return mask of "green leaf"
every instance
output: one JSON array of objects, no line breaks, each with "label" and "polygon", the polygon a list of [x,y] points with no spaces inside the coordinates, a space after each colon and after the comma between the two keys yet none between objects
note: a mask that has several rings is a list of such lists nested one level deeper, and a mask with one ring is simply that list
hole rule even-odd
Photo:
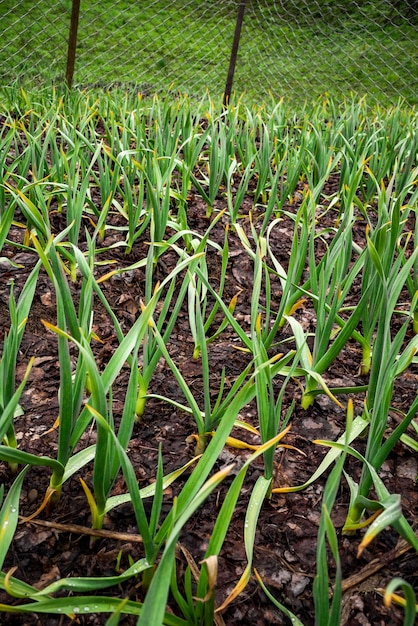
[{"label": "green leaf", "polygon": [[39,591],[31,594],[31,598],[35,599],[48,596],[62,590],[70,591],[76,593],[90,592],[103,589],[120,584],[138,575],[150,567],[150,563],[143,557],[121,574],[116,576],[92,577],[85,577],[63,578],[56,581]]},{"label": "green leaf", "polygon": [[[168,487],[201,457],[198,456],[193,458],[184,465],[163,477],[163,491]],[[105,513],[121,505],[132,501],[132,493],[126,493],[108,498],[105,509]],[[152,497],[155,493],[156,489],[156,484],[155,482],[143,488],[139,491],[141,499],[142,498]]]},{"label": "green leaf", "polygon": [[358,549],[358,556],[360,557],[363,551],[380,532],[386,528],[392,525],[400,519],[402,515],[401,500],[401,496],[398,494],[390,494],[387,498],[379,499],[379,505],[383,508],[383,512],[378,515],[368,528],[366,533],[364,536]]},{"label": "green leaf", "polygon": [[224,468],[212,476],[202,487],[193,499],[191,499],[186,510],[179,515],[167,539],[165,548],[159,564],[152,580],[145,600],[140,618],[138,622],[138,626],[147,626],[151,624],[154,626],[160,626],[163,622],[164,610],[166,605],[170,583],[171,575],[175,557],[175,548],[179,535],[185,524],[188,520],[209,495],[229,474],[234,466],[231,465]]},{"label": "green leaf", "polygon": [[1,569],[13,538],[18,522],[19,499],[23,481],[29,468],[28,466],[22,470],[13,483],[4,501],[0,511],[0,569]]},{"label": "green leaf", "polygon": [[[393,600],[396,602],[405,606],[405,613],[404,626],[414,626],[416,623],[416,616],[418,612],[418,607],[416,603],[416,597],[412,585],[398,577],[390,581],[384,593],[384,602],[386,607],[390,607]],[[398,588],[401,588],[404,594],[404,599],[399,597],[395,593]]]},{"label": "green leaf", "polygon": [[[76,598],[57,598],[47,599],[31,603],[19,605],[14,605],[0,604],[0,612],[4,612],[12,614],[23,613],[35,613],[72,616],[105,613],[113,613],[119,609],[122,601],[118,598],[98,596],[80,596]],[[168,613],[163,612],[160,624],[167,626],[188,626],[187,622],[180,618]],[[132,615],[141,616],[143,604],[127,600],[123,607],[122,613]]]},{"label": "green leaf", "polygon": [[118,626],[119,624],[120,618],[123,613],[123,610],[128,601],[128,598],[126,598],[120,602],[120,604],[114,613],[110,616],[106,622],[105,626]]},{"label": "green leaf", "polygon": [[244,541],[247,560],[247,564],[243,573],[240,579],[231,592],[222,604],[217,610],[221,611],[229,605],[245,588],[250,580],[254,548],[255,536],[258,520],[262,505],[271,486],[271,479],[267,479],[263,476],[260,476],[257,481],[252,491],[246,514],[244,526]]},{"label": "green leaf", "polygon": [[292,626],[304,626],[303,622],[291,611],[277,600],[268,590],[261,578],[257,570],[255,568],[254,572],[257,580],[264,592],[267,596],[279,610],[291,620]]},{"label": "green leaf", "polygon": [[64,474],[62,480],[64,482],[95,458],[96,450],[96,444],[95,444],[81,450],[75,454],[71,456],[66,465]]},{"label": "green leaf", "polygon": [[51,467],[49,468],[62,472],[64,471],[62,464],[55,460],[44,456],[38,456],[16,449],[12,449],[7,446],[0,445],[0,459],[4,460],[8,462],[13,462],[28,465]]},{"label": "green leaf", "polygon": [[[344,448],[344,444],[346,440],[346,433],[343,433],[336,442],[337,445],[331,450],[327,454],[313,475],[302,485],[292,487],[274,488],[271,493],[293,493],[304,489],[316,481],[330,466],[338,457]],[[359,415],[354,420],[350,430],[348,443],[350,443],[363,433],[368,426],[368,421]],[[333,447],[333,442],[327,442],[327,445]],[[323,444],[325,442],[319,441],[315,443]]]},{"label": "green leaf", "polygon": [[[16,390],[1,412],[0,421],[0,441],[2,441],[8,430],[15,416],[20,397],[26,385],[35,357],[32,357],[30,360],[21,383]],[[13,367],[10,363],[8,367]]]}]

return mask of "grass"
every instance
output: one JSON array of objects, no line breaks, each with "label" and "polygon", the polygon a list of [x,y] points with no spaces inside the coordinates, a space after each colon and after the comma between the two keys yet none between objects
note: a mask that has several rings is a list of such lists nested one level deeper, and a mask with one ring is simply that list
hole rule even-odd
[{"label": "grass", "polygon": [[[292,5],[285,14],[276,4],[265,1],[254,6],[249,5],[244,23],[234,88],[249,103],[284,97],[295,106],[312,101],[325,92],[338,99],[351,91],[361,97],[368,94],[370,102],[391,105],[402,97],[410,106],[417,103],[414,77],[417,73],[416,27],[412,19],[394,20],[389,10],[367,14],[356,7],[345,15],[333,1],[323,8],[324,17],[317,13],[312,15],[309,3],[294,15]],[[166,91],[171,84],[173,90],[200,97],[208,90],[213,97],[221,95],[224,89],[235,22],[236,4],[188,1],[144,2],[136,8],[127,0],[105,1],[98,6],[94,3],[81,3],[75,83],[80,88],[121,86],[138,90],[146,95]],[[17,80],[27,87],[62,83],[64,78],[70,9],[70,2],[59,4],[31,3],[24,0],[3,16],[3,40],[0,56],[1,77],[3,84],[10,84]]]},{"label": "grass", "polygon": [[[278,494],[302,490],[332,469],[324,487],[317,550],[317,572],[313,592],[318,624],[336,624],[342,611],[339,540],[331,515],[344,472],[351,494],[344,531],[349,535],[367,526],[358,551],[362,552],[387,525],[392,527],[417,550],[418,540],[401,508],[402,494],[390,493],[379,475],[382,464],[400,446],[415,444],[413,425],[418,407],[417,398],[397,412],[396,426],[389,421],[397,379],[417,363],[416,295],[418,182],[416,112],[400,106],[373,109],[354,98],[340,105],[324,97],[295,117],[294,109],[280,102],[269,111],[235,102],[227,110],[205,98],[198,102],[186,97],[144,100],[114,92],[99,97],[92,92],[27,92],[13,88],[2,90],[2,166],[0,240],[5,260],[16,251],[30,251],[39,259],[20,294],[11,285],[9,303],[10,329],[3,342],[0,370],[9,374],[0,391],[0,459],[9,464],[11,486],[0,508],[0,564],[4,563],[13,545],[22,486],[31,467],[45,466],[52,474],[40,511],[62,497],[62,485],[73,476],[81,478],[94,529],[102,529],[108,510],[127,501],[144,543],[144,556],[121,575],[103,579],[90,578],[62,579],[40,591],[11,573],[0,575],[0,589],[32,603],[0,606],[0,611],[62,614],[111,612],[108,625],[117,623],[120,612],[138,615],[138,624],[213,624],[216,606],[215,591],[218,559],[251,462],[260,456],[265,472],[251,488],[243,534],[247,562],[242,576],[218,608],[224,610],[245,588],[251,576],[258,521],[266,501]],[[22,382],[14,375],[41,265],[56,296],[56,322],[43,324],[57,339],[60,380],[56,390],[59,413],[57,448],[40,457],[18,443],[14,431],[23,388],[31,386],[29,357]],[[274,464],[276,446],[292,448],[286,442],[295,405],[293,401],[283,416],[282,403],[289,382],[298,381],[302,407],[308,410],[318,395],[325,395],[346,412],[345,429],[336,442],[319,439],[316,444],[331,448],[307,483],[285,487],[275,485]],[[164,474],[164,457],[160,449],[154,485],[140,492],[128,452],[130,440],[150,397],[194,417],[197,456],[168,475]],[[187,522],[234,469],[230,466],[215,471],[223,447],[251,448],[251,454],[228,485],[203,562],[183,575],[176,569],[175,547]],[[135,322],[126,330],[108,302],[104,286],[116,275],[142,271],[145,285]],[[241,294],[225,299],[231,238],[249,260],[251,289],[247,310],[248,328],[236,313]],[[177,320],[188,319],[194,361],[202,368],[203,396],[197,399],[187,377],[171,351],[170,335]],[[208,354],[223,334],[247,356],[246,365],[227,387],[224,370],[218,388],[213,387]],[[342,388],[333,381],[333,365],[351,341],[364,353],[365,385]],[[100,339],[92,328],[97,303],[107,312],[116,343],[112,357],[101,369],[93,345]],[[94,595],[94,591],[140,576],[143,591],[140,603]],[[157,363],[163,361],[185,398],[150,394]],[[414,593],[408,582],[396,580],[385,594],[387,604],[398,597],[394,590],[404,589],[407,625],[415,613]],[[288,261],[280,262],[273,236],[285,220],[294,239]],[[197,232],[188,223],[191,192],[206,207],[207,229]],[[163,507],[165,489],[192,464],[194,468],[172,502]],[[362,466],[359,483],[350,475],[346,460],[353,455]],[[234,427],[259,437],[255,446],[230,435]],[[116,262],[114,247],[102,243],[107,231],[116,234],[116,246],[126,254]],[[214,277],[208,270],[208,261],[214,250],[221,260],[221,273]],[[315,331],[307,332],[302,307],[315,311]],[[113,495],[115,480],[122,474],[128,490],[122,497]],[[243,423],[241,413],[247,406],[257,406],[253,423]],[[128,378],[124,398],[116,386],[123,368]],[[333,598],[329,596],[331,564],[328,551],[336,565]],[[75,590],[80,597],[53,598],[56,590]],[[95,444],[84,448],[84,433],[95,432]],[[178,615],[165,611],[170,591]],[[84,477],[88,463],[93,462],[93,480],[88,484]],[[352,232],[359,222],[364,225],[364,236],[355,239]],[[61,230],[53,229],[56,213],[63,217]],[[356,416],[352,398],[364,407]],[[147,512],[142,501],[147,497],[153,500]],[[115,410],[116,389],[122,409]],[[13,481],[13,473],[21,465],[25,467]],[[158,279],[161,267],[171,267]]]}]

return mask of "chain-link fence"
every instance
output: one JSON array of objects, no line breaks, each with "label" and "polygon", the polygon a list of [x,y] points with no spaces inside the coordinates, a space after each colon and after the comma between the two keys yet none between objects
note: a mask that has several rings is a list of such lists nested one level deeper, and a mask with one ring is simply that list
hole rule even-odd
[{"label": "chain-link fence", "polygon": [[[418,103],[418,0],[247,0],[236,68],[234,88],[238,93],[245,92],[252,101],[262,101],[271,94],[276,100],[282,96],[296,101],[311,100],[326,91],[338,97],[352,91],[387,104],[403,97],[409,105]],[[240,0],[81,0],[75,63],[74,84],[81,87],[132,86],[146,94],[167,91],[169,87],[196,96],[204,94],[207,88],[214,97],[223,93]],[[65,82],[72,0],[0,0],[1,25],[0,56],[0,78],[3,85],[18,82],[28,86]]]}]

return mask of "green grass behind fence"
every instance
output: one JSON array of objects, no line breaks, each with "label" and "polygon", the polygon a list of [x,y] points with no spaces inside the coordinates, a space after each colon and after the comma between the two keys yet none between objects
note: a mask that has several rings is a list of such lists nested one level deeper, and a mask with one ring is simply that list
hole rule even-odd
[{"label": "green grass behind fence", "polygon": [[[272,96],[274,100],[283,97],[294,103],[309,102],[326,92],[337,98],[353,92],[384,105],[394,104],[401,97],[410,105],[416,104],[417,62],[416,27],[411,19],[393,19],[390,12],[374,11],[369,14],[355,7],[346,14],[331,10],[328,2],[322,15],[306,2],[301,2],[301,9],[296,18],[294,3],[279,9],[278,3],[247,2],[234,87],[237,93],[244,93],[248,102],[261,102]],[[116,84],[135,89],[147,94],[166,92],[169,86],[193,96],[201,96],[207,90],[215,97],[223,94],[237,11],[237,2],[207,2],[168,0],[140,2],[102,0],[101,4],[82,1],[74,82],[79,87],[109,87]],[[2,1],[2,43],[0,47],[0,77],[4,86],[19,81],[27,88],[52,82],[59,84],[64,80],[71,1],[33,3],[23,0],[10,9],[7,2]]]}]

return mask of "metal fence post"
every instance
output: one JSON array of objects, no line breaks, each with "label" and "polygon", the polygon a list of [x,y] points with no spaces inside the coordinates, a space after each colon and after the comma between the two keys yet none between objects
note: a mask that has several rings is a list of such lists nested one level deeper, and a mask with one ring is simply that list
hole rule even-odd
[{"label": "metal fence post", "polygon": [[71,89],[72,85],[74,72],[76,51],[78,26],[80,9],[80,0],[72,0],[72,7],[70,27],[69,35],[67,59],[66,72],[66,83],[68,88]]},{"label": "metal fence post", "polygon": [[230,60],[228,72],[223,99],[223,106],[226,107],[230,99],[237,57],[243,20],[246,6],[246,0],[240,0],[237,17],[233,42],[231,50]]}]

